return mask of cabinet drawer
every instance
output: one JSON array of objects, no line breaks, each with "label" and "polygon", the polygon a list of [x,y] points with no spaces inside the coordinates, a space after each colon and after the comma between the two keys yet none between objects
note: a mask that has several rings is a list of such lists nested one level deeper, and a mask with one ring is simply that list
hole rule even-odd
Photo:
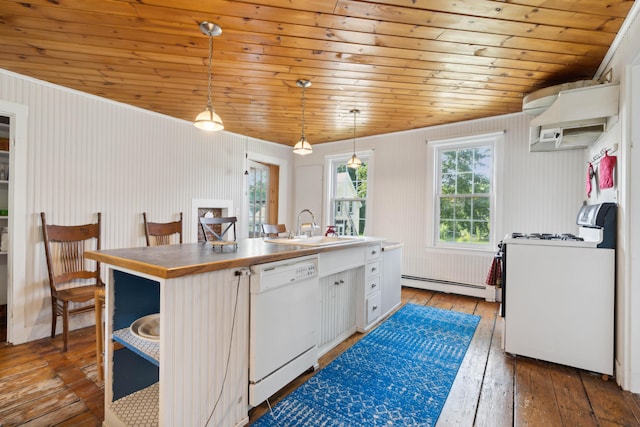
[{"label": "cabinet drawer", "polygon": [[366,268],[366,277],[369,278],[380,274],[380,260],[376,260],[378,261],[374,261],[367,263]]},{"label": "cabinet drawer", "polygon": [[318,255],[318,273],[319,277],[325,277],[332,274],[338,273],[362,266],[365,264],[365,254],[362,247],[357,247],[353,248],[348,248],[327,252],[323,252]]},{"label": "cabinet drawer", "polygon": [[379,259],[381,255],[381,244],[377,244],[377,245],[368,246],[366,250],[366,260],[367,262],[375,259]]},{"label": "cabinet drawer", "polygon": [[380,290],[380,276],[375,276],[373,277],[368,277],[366,281],[366,286],[365,290],[366,296],[368,296]]},{"label": "cabinet drawer", "polygon": [[381,311],[381,294],[382,293],[378,292],[373,294],[367,298],[367,318],[366,323],[368,324],[380,317]]}]

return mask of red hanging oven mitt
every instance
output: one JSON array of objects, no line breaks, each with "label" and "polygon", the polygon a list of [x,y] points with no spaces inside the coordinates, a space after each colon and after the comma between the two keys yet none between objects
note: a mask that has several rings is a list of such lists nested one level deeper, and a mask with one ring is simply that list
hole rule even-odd
[{"label": "red hanging oven mitt", "polygon": [[613,170],[616,165],[617,160],[617,156],[609,156],[605,151],[605,156],[600,160],[599,175],[599,187],[602,189],[613,188]]},{"label": "red hanging oven mitt", "polygon": [[586,192],[587,198],[590,197],[592,189],[592,185],[591,181],[593,177],[595,174],[592,163],[590,162],[589,162],[587,175],[586,182]]}]

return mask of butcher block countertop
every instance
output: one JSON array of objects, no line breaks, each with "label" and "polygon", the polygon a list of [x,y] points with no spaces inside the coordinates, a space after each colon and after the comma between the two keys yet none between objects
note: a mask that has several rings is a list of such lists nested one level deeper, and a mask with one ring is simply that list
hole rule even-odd
[{"label": "butcher block countertop", "polygon": [[349,247],[365,246],[385,240],[373,237],[365,237],[357,240],[334,245],[312,247],[308,246],[269,243],[260,238],[239,240],[237,251],[230,247],[214,247],[209,243],[204,242],[173,245],[103,250],[87,252],[85,257],[107,264],[165,279],[173,278],[233,268],[243,267],[342,249]]}]

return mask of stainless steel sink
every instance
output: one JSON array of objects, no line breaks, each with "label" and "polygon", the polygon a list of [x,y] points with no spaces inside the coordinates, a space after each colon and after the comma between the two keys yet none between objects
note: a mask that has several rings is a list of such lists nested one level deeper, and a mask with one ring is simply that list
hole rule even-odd
[{"label": "stainless steel sink", "polygon": [[324,246],[342,244],[351,243],[362,239],[358,237],[348,236],[315,236],[311,237],[297,236],[292,238],[269,238],[265,239],[265,242],[271,243],[295,245],[308,246]]}]

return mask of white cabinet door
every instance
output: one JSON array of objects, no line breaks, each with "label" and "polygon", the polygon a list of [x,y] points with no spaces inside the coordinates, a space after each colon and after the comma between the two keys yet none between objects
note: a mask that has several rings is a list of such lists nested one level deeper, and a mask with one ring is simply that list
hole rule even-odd
[{"label": "white cabinet door", "polygon": [[320,279],[321,307],[320,326],[318,335],[319,339],[318,343],[319,353],[323,354],[340,342],[349,336],[355,331],[356,317],[356,299],[357,271],[355,269],[333,274]]},{"label": "white cabinet door", "polygon": [[401,304],[401,283],[402,279],[401,275],[402,261],[402,247],[398,245],[399,246],[388,250],[385,248],[382,253],[382,268],[381,291],[382,296],[381,307],[381,314],[385,315]]}]

